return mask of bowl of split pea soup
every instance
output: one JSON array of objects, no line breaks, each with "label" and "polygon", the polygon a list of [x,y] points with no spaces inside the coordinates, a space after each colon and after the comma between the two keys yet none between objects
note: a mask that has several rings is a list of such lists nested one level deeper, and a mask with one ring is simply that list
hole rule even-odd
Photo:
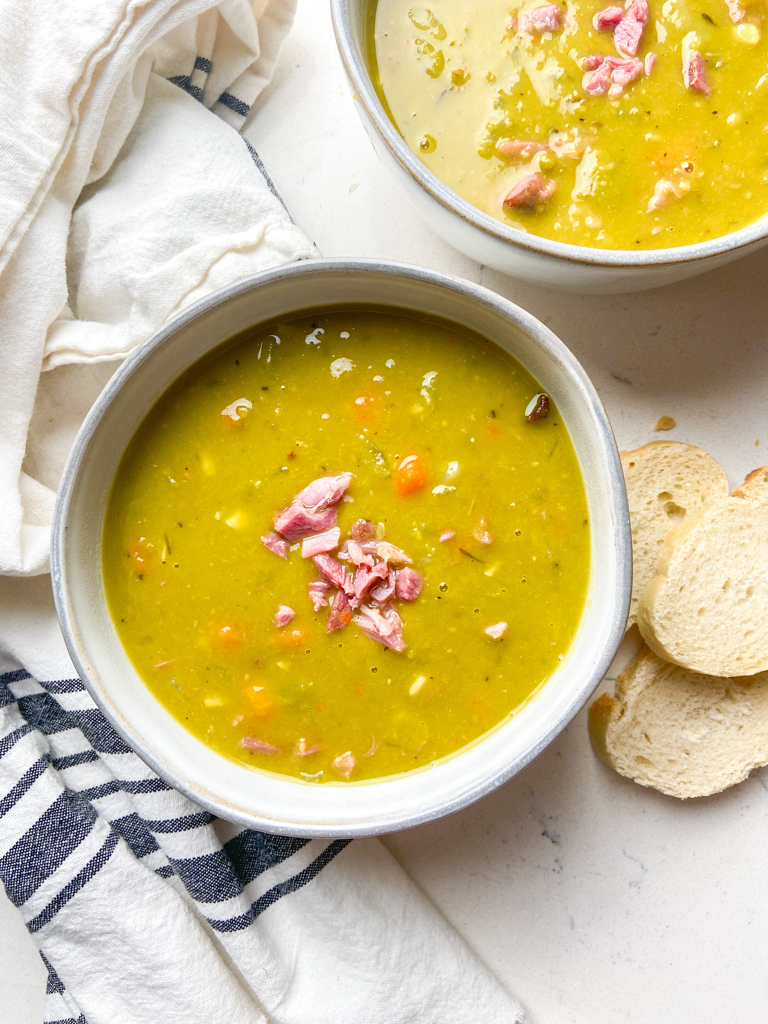
[{"label": "bowl of split pea soup", "polygon": [[631,546],[623,477],[611,429],[590,381],[567,347],[534,317],[485,288],[421,269],[386,262],[317,259],[254,276],[193,305],[141,347],[118,371],[84,422],[65,471],[54,524],[53,581],[58,613],[70,653],[91,694],[119,733],[167,781],[216,815],[273,833],[339,837],[395,831],[457,810],[500,785],[531,761],[571,720],[602,677],[623,635],[631,586]]},{"label": "bowl of split pea soup", "polygon": [[338,47],[361,118],[383,163],[426,222],[451,244],[485,265],[539,284],[585,292],[621,292],[669,284],[716,267],[755,250],[768,241],[768,24],[763,0],[627,0],[619,5],[588,0],[425,0],[331,0]]}]

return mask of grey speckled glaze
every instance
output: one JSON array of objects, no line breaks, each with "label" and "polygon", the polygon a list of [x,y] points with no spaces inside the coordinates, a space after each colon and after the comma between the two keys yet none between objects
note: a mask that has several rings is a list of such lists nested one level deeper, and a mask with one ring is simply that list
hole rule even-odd
[{"label": "grey speckled glaze", "polygon": [[383,109],[371,81],[365,59],[365,27],[367,11],[374,0],[330,0],[336,40],[347,76],[355,96],[357,109],[377,153],[417,212],[446,241],[473,259],[502,272],[541,285],[586,293],[620,293],[667,285],[713,269],[757,250],[768,242],[768,215],[740,230],[703,242],[674,248],[642,251],[606,250],[566,244],[524,233],[499,221],[465,201],[431,173],[407,145]]},{"label": "grey speckled glaze", "polygon": [[[612,431],[591,382],[569,350],[538,320],[497,294],[468,282],[405,265],[380,261],[318,259],[262,273],[214,294],[193,305],[155,335],[121,366],[85,420],[65,468],[57,503],[53,533],[52,574],[57,611],[70,654],[89,691],[120,735],[167,781],[202,806],[227,819],[276,834],[336,837],[376,834],[406,828],[456,811],[496,788],[536,757],[577,713],[602,678],[623,635],[631,589],[631,541],[623,477]],[[374,303],[433,313],[479,331],[518,358],[554,398],[569,429],[583,473],[591,522],[592,566],[587,604],[573,644],[556,673],[524,707],[470,747],[432,766],[381,781],[314,785],[253,769],[210,751],[164,709],[141,681],[121,645],[107,609],[100,560],[104,514],[109,490],[121,457],[142,419],[174,380],[195,361],[249,326],[300,310],[349,303]]]}]

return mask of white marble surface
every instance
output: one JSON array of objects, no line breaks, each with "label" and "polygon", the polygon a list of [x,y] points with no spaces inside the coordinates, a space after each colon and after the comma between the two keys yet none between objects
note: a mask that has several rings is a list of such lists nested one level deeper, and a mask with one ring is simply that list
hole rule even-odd
[{"label": "white marble surface", "polygon": [[[452,818],[388,838],[387,846],[498,976],[528,1004],[535,1024],[756,1024],[768,1016],[768,874],[764,866],[768,835],[768,774],[761,772],[719,797],[682,804],[620,779],[594,760],[583,713],[536,762],[494,795]],[[248,131],[296,219],[326,255],[375,256],[417,263],[484,283],[538,315],[570,346],[592,376],[605,404],[622,448],[650,441],[658,416],[674,415],[679,427],[666,436],[706,447],[724,464],[734,485],[751,469],[768,461],[768,374],[764,349],[768,334],[768,251],[682,285],[624,297],[582,297],[553,292],[505,279],[453,251],[418,221],[381,169],[353,108],[336,54],[326,0],[299,0],[299,13],[276,78],[260,102]],[[4,897],[0,901],[0,1024],[40,1024],[44,972],[31,942]]]}]

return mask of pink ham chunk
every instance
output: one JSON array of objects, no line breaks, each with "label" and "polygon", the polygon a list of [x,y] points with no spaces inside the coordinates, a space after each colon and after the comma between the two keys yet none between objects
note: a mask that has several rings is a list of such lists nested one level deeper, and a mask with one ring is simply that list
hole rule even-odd
[{"label": "pink ham chunk", "polygon": [[274,532],[272,530],[260,539],[266,548],[282,558],[287,559],[289,547],[289,542]]},{"label": "pink ham chunk", "polygon": [[344,552],[356,566],[364,565],[370,568],[374,565],[374,558],[372,554],[366,554],[363,550],[360,543],[354,540],[346,541],[343,549],[347,549]]},{"label": "pink ham chunk", "polygon": [[360,547],[364,553],[376,556],[391,564],[411,564],[412,560],[402,549],[386,541],[370,541],[361,544]]},{"label": "pink ham chunk", "polygon": [[291,542],[295,542],[311,534],[322,533],[334,527],[336,523],[336,508],[333,507],[322,512],[311,511],[295,501],[275,519],[275,529]]},{"label": "pink ham chunk", "polygon": [[611,86],[609,90],[609,96],[615,96],[621,94],[625,86],[644,73],[644,66],[643,62],[636,58],[628,58],[620,61],[613,61],[613,68],[611,76]]},{"label": "pink ham chunk", "polygon": [[341,590],[337,590],[331,606],[326,626],[326,632],[328,633],[346,628],[352,618],[352,611],[349,599],[345,593]]},{"label": "pink ham chunk", "polygon": [[381,561],[369,569],[366,565],[359,566],[356,572],[354,580],[354,595],[358,600],[362,600],[371,588],[375,586],[387,578],[390,570],[387,562]]},{"label": "pink ham chunk", "polygon": [[711,95],[711,89],[707,80],[704,59],[700,51],[692,49],[684,59],[683,68],[683,78],[686,88],[691,90],[700,92],[707,97]]},{"label": "pink ham chunk", "polygon": [[402,637],[402,623],[398,614],[394,608],[379,609],[371,605],[363,605],[359,613],[354,617],[354,621],[360,630],[371,639],[379,642],[389,648],[398,652],[404,651],[407,647]]},{"label": "pink ham chunk", "polygon": [[382,605],[390,599],[395,592],[396,588],[397,571],[388,567],[387,575],[382,580],[382,582],[375,586],[370,591],[370,598],[378,604]]},{"label": "pink ham chunk", "polygon": [[503,203],[504,207],[519,209],[534,209],[539,205],[548,202],[555,190],[555,182],[544,178],[540,173],[536,172],[520,179],[505,196]]},{"label": "pink ham chunk", "polygon": [[618,6],[610,6],[595,14],[593,18],[593,26],[596,31],[615,29],[618,25],[623,20],[625,12],[623,7]]},{"label": "pink ham chunk", "polygon": [[345,781],[349,780],[356,765],[356,759],[350,750],[339,755],[333,759],[332,764],[334,771],[342,777]]},{"label": "pink ham chunk", "polygon": [[620,55],[626,57],[632,57],[636,56],[649,16],[647,0],[633,0],[614,32],[614,43]]},{"label": "pink ham chunk", "polygon": [[311,756],[321,751],[323,746],[319,744],[308,744],[306,739],[302,737],[296,743],[292,752],[294,757],[299,758],[303,758]]},{"label": "pink ham chunk", "polygon": [[316,512],[324,511],[339,502],[350,485],[352,473],[346,472],[340,474],[319,478],[313,481],[298,494],[294,500],[299,502],[306,508]]},{"label": "pink ham chunk", "polygon": [[445,543],[453,539],[456,535],[456,531],[449,528],[441,532],[439,536],[439,543]]},{"label": "pink ham chunk", "polygon": [[319,534],[304,539],[302,543],[301,554],[303,558],[309,558],[321,553],[332,551],[338,547],[340,542],[340,529],[338,526]]},{"label": "pink ham chunk", "polygon": [[502,138],[496,143],[496,150],[499,155],[507,159],[512,159],[524,154],[529,155],[548,150],[550,145],[529,140]]},{"label": "pink ham chunk", "polygon": [[420,595],[423,585],[423,580],[420,574],[415,570],[409,567],[405,567],[397,572],[396,581],[396,595],[398,599],[408,602],[414,601]]},{"label": "pink ham chunk", "polygon": [[248,736],[244,736],[240,742],[240,746],[247,750],[269,754],[276,754],[283,753],[283,748],[263,740]]},{"label": "pink ham chunk", "polygon": [[309,596],[313,604],[314,611],[316,612],[328,605],[328,595],[333,592],[334,588],[331,583],[324,579],[310,581],[308,588]]},{"label": "pink ham chunk", "polygon": [[290,606],[284,605],[280,605],[274,618],[275,624],[280,628],[284,627],[290,623],[295,616],[295,611]]},{"label": "pink ham chunk", "polygon": [[592,71],[600,67],[605,62],[605,56],[601,54],[592,54],[583,59],[582,64],[585,71]]},{"label": "pink ham chunk", "polygon": [[374,539],[376,531],[376,525],[371,521],[363,519],[359,519],[352,525],[351,532],[352,539],[358,543],[368,541]]},{"label": "pink ham chunk", "polygon": [[336,523],[336,506],[349,486],[352,474],[342,473],[337,475],[323,477],[313,481],[294,497],[289,507],[279,514],[275,521],[275,529],[290,541],[294,542],[312,534],[322,533],[332,529]]},{"label": "pink ham chunk", "polygon": [[323,577],[336,587],[345,592],[347,596],[351,596],[355,593],[352,578],[340,562],[328,554],[322,553],[313,557],[314,564]]},{"label": "pink ham chunk", "polygon": [[519,30],[524,33],[540,35],[545,32],[556,32],[561,26],[562,10],[555,4],[548,4],[533,9],[520,15],[519,22]]},{"label": "pink ham chunk", "polygon": [[626,85],[643,73],[644,69],[643,62],[634,57],[619,59],[608,56],[594,55],[584,59],[583,65],[586,70],[582,83],[584,90],[589,94],[594,96],[609,94],[612,98],[620,95]]}]

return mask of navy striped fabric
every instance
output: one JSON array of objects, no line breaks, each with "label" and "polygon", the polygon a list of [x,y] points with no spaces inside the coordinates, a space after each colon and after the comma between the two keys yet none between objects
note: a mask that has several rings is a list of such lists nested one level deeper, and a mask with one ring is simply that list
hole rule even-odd
[{"label": "navy striped fabric", "polygon": [[[207,78],[212,69],[212,61],[198,54],[190,73],[171,76],[168,80],[191,95],[195,99],[202,102],[204,98],[204,91]],[[251,105],[229,91],[225,91],[217,99],[214,107],[219,106],[236,115],[239,120],[236,126],[241,128],[244,121],[250,112]],[[243,135],[243,140],[257,168],[264,179],[270,191],[281,203],[287,212],[287,208],[258,153],[249,141]]]},{"label": "navy striped fabric", "polygon": [[[274,904],[307,884],[348,844],[349,840],[325,841],[271,836],[227,824],[195,806],[155,775],[112,729],[78,679],[38,682],[21,670],[0,675],[0,877],[11,900],[20,908],[28,929],[35,936],[104,869],[121,843],[150,871],[174,885],[181,883],[201,916],[218,935],[247,929]],[[46,957],[44,934],[39,942],[49,975],[45,1008],[47,1024],[84,1024],[85,1020]]]}]

